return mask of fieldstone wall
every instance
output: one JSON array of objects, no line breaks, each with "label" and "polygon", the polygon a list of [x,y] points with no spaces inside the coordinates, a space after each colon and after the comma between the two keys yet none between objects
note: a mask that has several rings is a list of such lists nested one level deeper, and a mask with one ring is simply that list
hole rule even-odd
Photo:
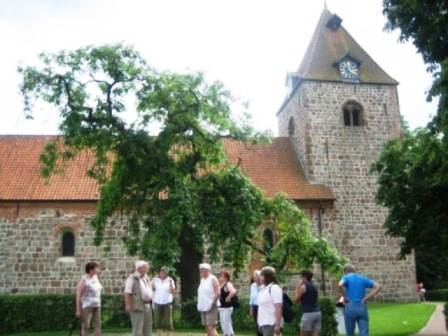
[{"label": "fieldstone wall", "polygon": [[[135,258],[128,257],[121,242],[122,224],[118,223],[113,228],[108,230],[107,235],[116,239],[111,242],[111,250],[106,255],[104,247],[95,247],[92,242],[93,233],[88,224],[96,206],[95,202],[73,202],[33,203],[11,202],[0,204],[0,293],[32,293],[37,294],[74,293],[79,279],[85,272],[85,264],[90,261],[96,261],[100,263],[101,270],[101,282],[104,288],[104,293],[122,293],[126,277],[133,271]],[[75,236],[75,257],[62,257],[62,235],[65,230],[73,232]]]},{"label": "fieldstone wall", "polygon": [[[337,83],[303,82],[295,92],[279,115],[279,136],[288,136],[288,127],[291,117],[294,122],[294,136],[291,136],[310,182],[323,183],[331,188],[336,198],[332,216],[324,216],[324,234],[343,255],[349,258],[357,268],[358,272],[367,275],[383,286],[379,299],[395,301],[415,301],[415,286],[416,280],[414,256],[410,255],[405,261],[397,260],[398,246],[397,240],[386,236],[382,227],[387,215],[387,209],[377,205],[374,200],[377,189],[376,176],[370,174],[369,170],[372,163],[379,155],[388,139],[400,136],[401,131],[399,105],[396,86]],[[358,103],[363,109],[363,126],[344,126],[343,107],[348,101]]]}]

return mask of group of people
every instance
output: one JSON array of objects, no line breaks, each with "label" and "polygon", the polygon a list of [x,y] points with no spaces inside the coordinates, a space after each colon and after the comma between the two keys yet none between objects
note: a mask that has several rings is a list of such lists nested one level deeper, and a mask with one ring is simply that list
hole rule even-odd
[{"label": "group of people", "polygon": [[[154,317],[159,336],[160,336],[165,328],[167,336],[169,336],[173,328],[172,317],[172,311],[173,295],[175,291],[175,282],[169,275],[169,270],[166,266],[160,268],[156,277],[151,280],[148,275],[149,267],[148,263],[144,261],[137,261],[135,264],[135,272],[128,277],[125,283],[124,295],[125,299],[125,311],[130,314],[133,331],[133,336],[150,336],[152,331],[152,311],[154,308]],[[86,264],[86,273],[79,282],[77,287],[76,316],[81,318],[82,323],[81,332],[81,336],[87,336],[91,325],[94,329],[94,336],[101,336],[101,303],[100,298],[102,287],[98,279],[97,275],[100,271],[99,264],[95,262],[90,262]]]},{"label": "group of people", "polygon": [[[136,261],[135,272],[127,278],[124,291],[126,312],[130,314],[134,336],[150,336],[152,328],[152,309],[154,309],[154,316],[159,336],[164,328],[168,336],[173,327],[172,320],[172,306],[175,283],[169,276],[169,268],[161,267],[158,271],[158,275],[151,280],[148,276],[149,264],[144,261]],[[197,308],[208,336],[217,336],[216,325],[219,313],[221,326],[224,336],[233,336],[232,317],[233,310],[232,299],[236,294],[236,290],[231,281],[230,271],[220,270],[219,279],[212,274],[210,264],[202,262],[199,266],[201,279],[198,291]],[[284,323],[282,315],[283,303],[283,291],[279,283],[274,267],[267,266],[259,270],[254,271],[249,296],[250,315],[254,320],[257,336],[271,336],[280,334]],[[361,336],[368,336],[368,316],[366,302],[374,297],[380,290],[380,285],[372,280],[357,274],[353,265],[345,265],[344,275],[338,284],[344,299],[344,317],[347,336],[355,336],[355,324],[357,323]],[[85,267],[86,272],[77,285],[76,316],[82,318],[82,335],[87,336],[91,325],[94,329],[94,336],[101,336],[101,305],[100,298],[102,287],[98,279],[99,264],[95,262],[88,262]],[[301,329],[301,336],[318,336],[321,330],[322,318],[318,302],[318,290],[312,281],[313,273],[308,270],[301,270],[299,274],[299,282],[295,289],[294,300],[302,306]],[[366,295],[366,288],[373,289]]]}]

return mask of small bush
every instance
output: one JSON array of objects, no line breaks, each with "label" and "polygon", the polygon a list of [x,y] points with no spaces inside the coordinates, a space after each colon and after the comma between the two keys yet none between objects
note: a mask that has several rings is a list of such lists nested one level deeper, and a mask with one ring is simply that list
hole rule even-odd
[{"label": "small bush", "polygon": [[447,332],[448,330],[448,303],[445,303],[444,307],[444,311],[443,312],[445,316],[445,325]]}]

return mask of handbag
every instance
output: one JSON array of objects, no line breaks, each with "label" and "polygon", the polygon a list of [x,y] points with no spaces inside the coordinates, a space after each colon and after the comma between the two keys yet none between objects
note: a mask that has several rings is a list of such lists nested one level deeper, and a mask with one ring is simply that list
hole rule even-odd
[{"label": "handbag", "polygon": [[234,309],[238,309],[239,308],[241,304],[240,304],[238,296],[235,294],[231,299],[231,304]]}]

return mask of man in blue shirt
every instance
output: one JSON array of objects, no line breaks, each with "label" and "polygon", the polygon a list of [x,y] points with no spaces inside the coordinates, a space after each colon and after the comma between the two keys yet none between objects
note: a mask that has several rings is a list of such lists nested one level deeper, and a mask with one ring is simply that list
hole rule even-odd
[{"label": "man in blue shirt", "polygon": [[[355,336],[355,325],[357,322],[359,331],[361,336],[369,336],[369,320],[366,303],[370,299],[371,299],[380,291],[381,287],[380,285],[372,280],[357,274],[353,265],[348,264],[343,268],[344,275],[339,283],[339,288],[344,298],[345,303],[344,316],[346,331],[347,336]],[[373,288],[370,293],[366,295],[366,288]]]}]

